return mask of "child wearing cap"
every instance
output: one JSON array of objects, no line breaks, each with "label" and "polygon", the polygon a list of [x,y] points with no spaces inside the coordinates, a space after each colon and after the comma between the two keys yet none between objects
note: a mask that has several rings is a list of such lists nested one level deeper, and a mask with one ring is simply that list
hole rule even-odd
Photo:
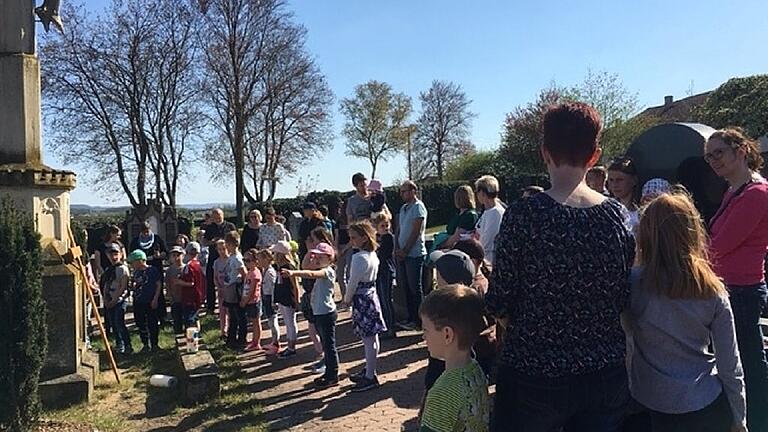
[{"label": "child wearing cap", "polygon": [[641,190],[641,205],[645,205],[658,196],[665,193],[670,193],[672,190],[672,186],[666,179],[660,178],[654,178],[647,181],[643,186]]},{"label": "child wearing cap", "polygon": [[368,189],[369,193],[368,197],[370,201],[370,218],[374,219],[380,215],[385,214],[389,215],[389,212],[386,206],[386,196],[383,191],[382,185],[380,181],[373,178],[368,184]]},{"label": "child wearing cap", "polygon": [[324,375],[314,380],[315,387],[322,388],[338,385],[338,357],[335,332],[337,314],[334,299],[334,285],[336,276],[333,267],[335,253],[331,245],[327,243],[319,243],[309,251],[313,270],[294,270],[282,269],[281,274],[285,277],[297,277],[314,279],[315,282],[310,299],[310,303],[317,331],[319,334],[323,349],[325,369]]},{"label": "child wearing cap", "polygon": [[423,336],[431,357],[442,359],[445,363],[445,371],[441,374],[427,394],[421,419],[421,431],[448,432],[459,430],[483,432],[488,430],[489,410],[488,384],[485,376],[479,365],[471,356],[471,346],[484,326],[482,321],[483,301],[475,290],[461,285],[451,285],[433,291],[424,299],[419,312],[422,320]]},{"label": "child wearing cap", "polygon": [[122,260],[122,248],[120,244],[113,243],[103,249],[111,264],[102,273],[99,283],[101,291],[104,296],[104,303],[106,319],[113,330],[116,342],[118,353],[133,353],[129,332],[125,323],[126,299],[129,294],[128,286],[129,276],[129,270]]},{"label": "child wearing cap", "polygon": [[158,309],[162,286],[162,272],[153,266],[148,266],[146,254],[138,248],[129,254],[128,261],[133,270],[133,308],[135,321],[143,344],[142,353],[158,350],[159,321]]},{"label": "child wearing cap", "polygon": [[184,323],[188,327],[196,325],[197,317],[197,312],[202,305],[206,294],[206,283],[203,264],[199,260],[199,256],[202,248],[198,242],[188,242],[186,249],[187,264],[184,267],[180,279],[176,282],[181,288],[182,310],[182,318]]},{"label": "child wearing cap", "polygon": [[349,286],[344,300],[346,304],[353,304],[352,314],[353,328],[354,333],[362,339],[365,353],[366,367],[361,373],[350,376],[350,380],[356,383],[351,392],[360,392],[376,388],[380,386],[376,373],[376,366],[379,349],[379,333],[385,332],[387,328],[382,315],[382,309],[376,291],[376,283],[379,265],[379,260],[375,251],[377,247],[376,234],[372,226],[367,222],[356,222],[349,226],[350,244],[359,251],[353,255],[349,271]]},{"label": "child wearing cap", "polygon": [[[471,285],[475,276],[475,267],[469,256],[464,252],[457,250],[438,250],[430,254],[430,261],[434,264],[437,275],[437,291],[456,284],[467,286]],[[437,357],[429,356],[427,371],[425,375],[425,387],[428,392],[445,369],[445,365],[444,361]]]},{"label": "child wearing cap", "polygon": [[177,245],[171,248],[170,253],[169,266],[166,270],[165,284],[167,285],[171,301],[171,314],[173,322],[174,334],[182,334],[184,331],[184,327],[182,315],[182,285],[180,279],[184,266],[183,260],[186,252],[181,246]]},{"label": "child wearing cap", "polygon": [[279,311],[283,318],[286,328],[287,348],[279,354],[279,358],[287,358],[296,354],[296,343],[298,335],[296,316],[297,314],[299,294],[298,283],[295,277],[283,277],[281,273],[283,269],[291,270],[295,270],[296,266],[293,260],[291,246],[287,241],[279,241],[270,248],[274,259],[274,267],[276,267],[278,275],[274,290],[274,301],[278,305]]}]

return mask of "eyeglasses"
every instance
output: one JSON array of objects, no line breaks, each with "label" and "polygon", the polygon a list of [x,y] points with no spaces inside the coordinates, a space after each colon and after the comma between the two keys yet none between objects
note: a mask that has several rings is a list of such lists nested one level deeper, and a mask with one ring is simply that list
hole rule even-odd
[{"label": "eyeglasses", "polygon": [[707,163],[711,163],[711,162],[720,160],[724,156],[726,149],[727,148],[720,148],[704,154],[704,159]]}]

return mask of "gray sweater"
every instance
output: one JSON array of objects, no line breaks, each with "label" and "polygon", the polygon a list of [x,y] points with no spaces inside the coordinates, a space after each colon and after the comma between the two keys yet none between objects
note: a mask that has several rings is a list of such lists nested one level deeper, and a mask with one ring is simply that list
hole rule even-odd
[{"label": "gray sweater", "polygon": [[[623,323],[627,336],[627,365],[632,397],[651,410],[671,414],[686,413],[702,409],[710,404],[724,391],[731,407],[735,424],[745,424],[746,407],[743,374],[736,341],[732,311],[728,297],[718,297],[707,299],[671,299],[641,288],[642,268],[635,268],[632,272],[632,289],[630,305],[623,315]],[[710,341],[715,353],[709,350]]]}]

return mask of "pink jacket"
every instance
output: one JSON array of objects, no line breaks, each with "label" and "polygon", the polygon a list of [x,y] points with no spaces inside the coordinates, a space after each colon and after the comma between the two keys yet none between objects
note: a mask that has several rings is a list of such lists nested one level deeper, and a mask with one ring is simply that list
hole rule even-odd
[{"label": "pink jacket", "polygon": [[768,183],[763,180],[748,184],[739,195],[732,198],[734,191],[729,191],[724,195],[720,210],[714,218],[711,227],[710,254],[714,269],[727,285],[753,285],[765,281],[764,272],[764,262],[768,248]]}]

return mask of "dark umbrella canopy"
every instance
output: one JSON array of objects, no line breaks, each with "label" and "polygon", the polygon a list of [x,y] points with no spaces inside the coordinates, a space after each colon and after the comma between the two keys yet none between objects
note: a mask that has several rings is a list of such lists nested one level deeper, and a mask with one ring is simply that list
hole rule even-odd
[{"label": "dark umbrella canopy", "polygon": [[693,157],[702,157],[704,152],[704,144],[706,140],[716,130],[706,125],[694,123],[670,123],[656,126],[649,129],[639,136],[631,145],[626,154],[632,159],[640,174],[640,181],[644,182],[652,178],[664,178],[672,182],[678,182],[677,173],[678,167],[686,160]]},{"label": "dark umbrella canopy", "polygon": [[707,139],[716,130],[706,125],[695,123],[670,123],[656,126],[647,130],[634,141],[627,152],[627,156],[631,157],[638,170],[640,185],[653,178],[663,178],[673,183],[682,184],[690,191],[698,208],[707,221],[718,208],[725,189],[725,182],[717,176],[703,159],[704,145]]}]

